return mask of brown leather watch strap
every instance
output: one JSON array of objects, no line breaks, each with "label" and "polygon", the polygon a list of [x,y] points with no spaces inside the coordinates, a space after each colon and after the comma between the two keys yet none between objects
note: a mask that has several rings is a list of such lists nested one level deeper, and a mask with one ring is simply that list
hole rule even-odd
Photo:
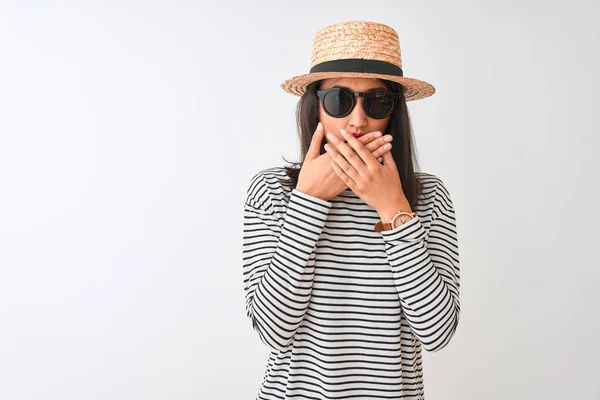
[{"label": "brown leather watch strap", "polygon": [[375,224],[374,229],[376,232],[380,232],[386,230],[390,230],[394,229],[393,224],[393,223],[398,216],[403,215],[409,215],[413,218],[417,217],[416,216],[416,212],[406,212],[399,210],[398,213],[393,216],[389,222],[384,222],[380,221]]},{"label": "brown leather watch strap", "polygon": [[384,223],[380,221],[375,224],[374,229],[376,232],[380,232],[386,230],[391,230],[391,223]]}]

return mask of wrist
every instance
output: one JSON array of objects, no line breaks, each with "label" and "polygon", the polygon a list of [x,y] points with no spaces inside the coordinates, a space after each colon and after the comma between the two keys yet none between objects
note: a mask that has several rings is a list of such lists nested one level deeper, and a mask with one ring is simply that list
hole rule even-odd
[{"label": "wrist", "polygon": [[388,222],[396,214],[400,211],[411,213],[413,212],[411,208],[409,202],[402,202],[390,205],[377,211],[379,215],[382,222]]}]

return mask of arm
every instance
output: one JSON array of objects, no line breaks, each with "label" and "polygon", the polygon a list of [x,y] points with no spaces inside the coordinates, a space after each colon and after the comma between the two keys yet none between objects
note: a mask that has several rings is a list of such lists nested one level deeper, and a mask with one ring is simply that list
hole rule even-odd
[{"label": "arm", "polygon": [[442,182],[438,181],[435,193],[432,215],[432,220],[429,232],[425,230],[418,216],[393,230],[382,231],[390,264],[404,314],[416,337],[427,351],[438,351],[447,345],[454,334],[458,325],[460,311],[459,290],[460,286],[458,241],[454,208],[449,195]]},{"label": "arm", "polygon": [[244,209],[243,262],[243,274],[247,316],[251,320],[253,328],[265,344],[276,351],[286,347],[292,340],[305,315],[311,294],[314,275],[315,246],[324,226],[332,203],[295,190],[291,192],[286,215],[282,225],[276,217],[266,184],[262,175],[251,182]]}]

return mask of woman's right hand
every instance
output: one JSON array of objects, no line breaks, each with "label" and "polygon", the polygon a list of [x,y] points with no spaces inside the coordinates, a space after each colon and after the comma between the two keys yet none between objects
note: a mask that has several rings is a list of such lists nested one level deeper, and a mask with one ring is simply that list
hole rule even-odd
[{"label": "woman's right hand", "polygon": [[[322,124],[319,123],[315,132],[312,137],[311,144],[304,161],[299,175],[296,190],[327,201],[331,200],[349,187],[338,177],[338,176],[331,166],[331,158],[328,153],[320,154],[321,145],[324,135]],[[377,131],[366,133],[358,139],[381,163],[381,156],[391,150],[384,150],[383,146],[388,143],[383,140],[384,136],[377,138],[374,136]],[[345,141],[340,134],[336,134],[340,139]]]}]

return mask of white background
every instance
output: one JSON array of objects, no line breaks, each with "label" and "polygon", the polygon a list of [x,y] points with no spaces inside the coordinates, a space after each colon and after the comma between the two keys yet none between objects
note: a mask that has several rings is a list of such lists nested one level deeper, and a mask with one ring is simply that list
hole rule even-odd
[{"label": "white background", "polygon": [[439,353],[424,353],[426,395],[428,399],[595,399],[599,392],[599,203],[599,6],[592,1],[331,1],[273,2],[122,1],[108,2],[1,2],[0,15],[0,399],[254,399],[263,377],[268,351],[254,332],[244,310],[241,258],[243,203],[250,178],[258,171],[299,158],[294,111],[298,97],[285,93],[278,85],[291,76],[309,72],[313,35],[326,25],[349,20],[372,20],[392,26],[400,36],[405,76],[426,80],[436,86],[436,95],[409,104],[422,170],[441,177],[451,194],[457,214],[461,268],[461,319],[452,342]]}]

